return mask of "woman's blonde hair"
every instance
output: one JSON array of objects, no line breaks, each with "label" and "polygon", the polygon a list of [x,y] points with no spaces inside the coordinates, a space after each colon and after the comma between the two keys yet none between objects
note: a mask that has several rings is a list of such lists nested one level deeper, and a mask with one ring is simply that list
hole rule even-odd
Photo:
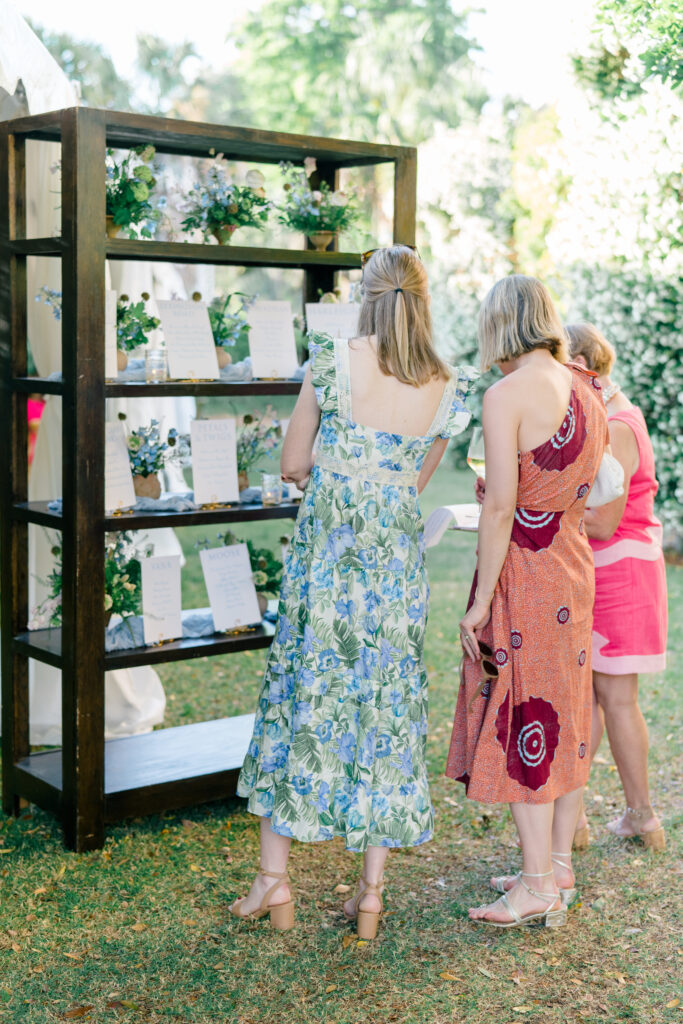
[{"label": "woman's blonde hair", "polygon": [[523,275],[511,275],[497,282],[484,299],[479,311],[478,336],[482,370],[486,371],[495,363],[510,361],[536,349],[547,349],[560,363],[568,362],[568,343],[566,334],[547,288],[536,278]]},{"label": "woman's blonde hair", "polygon": [[570,340],[570,355],[572,359],[582,355],[588,368],[600,376],[609,374],[613,367],[616,360],[616,351],[612,345],[597,328],[596,326],[588,322],[579,322],[574,324],[566,325],[565,330]]},{"label": "woman's blonde hair", "polygon": [[378,364],[382,372],[412,386],[420,386],[435,378],[449,379],[449,370],[433,349],[427,277],[423,264],[411,249],[403,245],[393,245],[374,252],[364,267],[362,282],[362,303],[359,317],[358,334],[362,337],[376,335]]}]

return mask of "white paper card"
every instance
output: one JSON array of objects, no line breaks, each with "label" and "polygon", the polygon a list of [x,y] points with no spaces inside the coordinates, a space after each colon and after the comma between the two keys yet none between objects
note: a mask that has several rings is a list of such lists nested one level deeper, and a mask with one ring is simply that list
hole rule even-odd
[{"label": "white paper card", "polygon": [[105,423],[105,511],[109,512],[132,507],[136,501],[132,475],[127,447],[122,423],[118,421]]},{"label": "white paper card", "polygon": [[113,290],[106,290],[105,295],[105,379],[114,380],[118,376],[117,353],[117,293]]},{"label": "white paper card", "polygon": [[216,631],[223,631],[260,622],[261,618],[246,543],[201,550],[200,555],[203,573],[211,607]]},{"label": "white paper card", "polygon": [[290,303],[285,301],[258,301],[249,309],[249,345],[253,376],[257,378],[281,378],[290,379],[297,368],[298,363],[291,308]]},{"label": "white paper card", "polygon": [[446,506],[435,509],[425,522],[424,532],[425,546],[430,547],[435,546],[441,539],[446,529],[460,530],[468,532],[476,532],[479,526],[480,506],[476,503]]},{"label": "white paper card", "polygon": [[315,331],[327,334],[334,338],[340,338],[349,339],[357,336],[358,321],[360,305],[356,303],[307,303],[305,307],[307,327],[308,331]]},{"label": "white paper card", "polygon": [[[294,500],[302,498],[304,492],[298,488],[292,482],[287,483],[289,501],[290,500]],[[280,421],[283,441],[285,437],[290,423],[289,418],[283,418]]]},{"label": "white paper card", "polygon": [[191,421],[191,439],[194,500],[197,505],[233,502],[239,502],[239,492],[236,447],[236,421],[230,417],[218,419],[196,420]]},{"label": "white paper card", "polygon": [[168,355],[169,375],[171,379],[219,379],[219,371],[213,338],[206,304],[202,302],[170,300],[159,300],[157,304]]},{"label": "white paper card", "polygon": [[163,640],[174,639],[182,636],[181,601],[181,578],[180,555],[175,556],[155,556],[141,559],[142,607],[144,640],[145,644],[157,643]]}]

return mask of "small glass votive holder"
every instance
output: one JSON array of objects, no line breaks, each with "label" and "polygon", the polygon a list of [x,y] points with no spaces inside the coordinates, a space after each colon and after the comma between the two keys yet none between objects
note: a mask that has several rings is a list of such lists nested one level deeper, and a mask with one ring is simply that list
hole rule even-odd
[{"label": "small glass votive holder", "polygon": [[282,504],[282,482],[280,476],[276,474],[261,473],[261,493],[263,506],[270,506]]},{"label": "small glass votive holder", "polygon": [[168,368],[167,353],[165,349],[148,349],[145,353],[145,378],[147,383],[154,383],[168,380]]}]

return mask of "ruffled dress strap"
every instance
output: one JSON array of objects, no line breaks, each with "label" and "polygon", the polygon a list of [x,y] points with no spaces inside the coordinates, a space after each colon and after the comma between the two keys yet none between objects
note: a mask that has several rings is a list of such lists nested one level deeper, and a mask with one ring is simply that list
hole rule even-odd
[{"label": "ruffled dress strap", "polygon": [[335,343],[330,335],[315,332],[311,332],[308,337],[311,368],[311,377],[320,410],[327,412],[335,412],[338,408],[337,375],[335,351]]},{"label": "ruffled dress strap", "polygon": [[427,435],[445,439],[456,436],[467,428],[471,418],[471,413],[467,408],[465,400],[476,378],[473,372],[460,367],[449,367],[451,375],[445,386],[442,398],[431,426]]}]

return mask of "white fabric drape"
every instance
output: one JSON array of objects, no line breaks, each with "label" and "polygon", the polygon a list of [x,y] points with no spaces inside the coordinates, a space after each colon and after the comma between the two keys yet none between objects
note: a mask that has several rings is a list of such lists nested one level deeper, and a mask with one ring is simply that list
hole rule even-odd
[{"label": "white fabric drape", "polygon": [[[0,0],[0,86],[9,96],[20,95],[23,87],[29,112],[35,114],[78,104],[76,91],[47,50],[7,0]],[[143,732],[164,721],[165,695],[157,672],[145,667],[105,673],[105,734],[107,738]],[[28,329],[31,349],[40,377],[61,369],[61,329],[49,308],[32,300],[43,285],[61,291],[60,260],[31,258],[28,262]],[[49,170],[60,157],[59,145],[32,141],[27,152],[28,234],[40,237],[59,233],[59,174]],[[48,397],[39,429],[29,484],[29,500],[47,500],[61,495],[61,398]],[[30,664],[30,740],[32,744],[59,744],[61,740],[61,675],[57,670],[32,660]],[[47,591],[42,583],[54,564],[50,550],[54,541],[41,528],[29,527],[30,609],[43,599]],[[173,550],[177,550],[177,540],[172,536]],[[136,264],[143,271],[145,264]]]}]

